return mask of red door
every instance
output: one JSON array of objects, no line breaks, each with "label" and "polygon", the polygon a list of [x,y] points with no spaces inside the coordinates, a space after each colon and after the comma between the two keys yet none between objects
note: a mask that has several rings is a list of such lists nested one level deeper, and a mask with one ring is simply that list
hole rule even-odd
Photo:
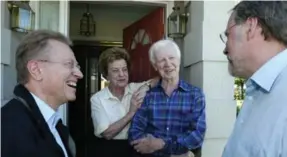
[{"label": "red door", "polygon": [[138,21],[129,26],[123,30],[123,44],[125,49],[129,52],[131,59],[131,71],[129,72],[130,76],[130,82],[137,82],[147,80],[157,75],[149,61],[148,51],[151,45],[155,42],[163,38],[164,36],[164,8],[158,8],[147,15]]}]

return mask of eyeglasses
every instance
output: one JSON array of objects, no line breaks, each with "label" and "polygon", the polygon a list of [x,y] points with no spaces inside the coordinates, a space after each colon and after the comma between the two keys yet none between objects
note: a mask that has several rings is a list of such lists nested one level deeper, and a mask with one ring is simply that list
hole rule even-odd
[{"label": "eyeglasses", "polygon": [[62,64],[63,65],[70,69],[72,69],[76,68],[80,70],[81,68],[78,63],[76,63],[73,61],[64,62],[60,62],[45,60],[38,60],[38,61],[50,63]]},{"label": "eyeglasses", "polygon": [[220,34],[220,38],[225,45],[228,39],[229,33],[229,31],[235,26],[237,25],[235,24],[231,26],[227,29],[227,30]]}]

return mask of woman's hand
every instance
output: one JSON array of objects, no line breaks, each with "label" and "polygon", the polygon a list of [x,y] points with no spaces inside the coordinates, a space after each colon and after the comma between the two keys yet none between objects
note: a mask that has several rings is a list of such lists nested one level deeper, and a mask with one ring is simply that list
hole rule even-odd
[{"label": "woman's hand", "polygon": [[142,95],[140,90],[137,90],[132,96],[130,103],[129,113],[135,114],[135,113],[137,110],[141,105],[143,101],[144,97],[143,93]]},{"label": "woman's hand", "polygon": [[115,122],[110,125],[109,125],[108,129],[105,130],[101,135],[105,138],[109,140],[112,139],[122,131],[131,120],[139,107],[141,106],[144,97],[142,97],[139,90],[133,94],[131,99],[130,102],[130,106],[129,111],[124,117],[119,120]]},{"label": "woman's hand", "polygon": [[151,87],[155,87],[158,83],[160,79],[160,77],[158,76],[156,77],[155,77],[149,80],[149,82],[151,86]]}]

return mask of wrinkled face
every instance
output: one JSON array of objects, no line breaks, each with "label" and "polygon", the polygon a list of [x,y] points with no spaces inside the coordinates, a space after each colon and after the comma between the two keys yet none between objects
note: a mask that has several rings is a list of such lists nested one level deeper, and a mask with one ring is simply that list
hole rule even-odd
[{"label": "wrinkled face", "polygon": [[42,89],[45,93],[45,94],[54,99],[58,102],[65,103],[63,102],[74,101],[76,98],[76,88],[78,80],[82,78],[83,76],[82,72],[81,72],[77,62],[73,53],[69,46],[59,41],[51,40],[49,44],[46,57],[41,57],[44,59],[39,60],[40,62],[39,71],[40,75],[39,76],[41,81],[40,81]]},{"label": "wrinkled face", "polygon": [[155,62],[154,65],[155,70],[159,72],[160,76],[164,79],[174,79],[178,77],[179,77],[180,59],[178,55],[170,49],[163,49],[163,50],[156,52],[154,55]]},{"label": "wrinkled face", "polygon": [[129,78],[128,69],[126,61],[123,59],[118,59],[120,60],[116,60],[113,62],[108,64],[108,74],[107,78],[110,82],[111,86],[118,88],[125,88],[127,86]]},{"label": "wrinkled face", "polygon": [[226,55],[229,62],[228,66],[229,72],[232,76],[245,77],[247,68],[250,61],[250,54],[248,48],[248,43],[247,38],[246,29],[245,25],[235,25],[235,22],[233,18],[234,15],[231,15],[227,27],[226,26],[225,36],[227,40],[226,42],[226,46],[224,50],[224,54]]}]

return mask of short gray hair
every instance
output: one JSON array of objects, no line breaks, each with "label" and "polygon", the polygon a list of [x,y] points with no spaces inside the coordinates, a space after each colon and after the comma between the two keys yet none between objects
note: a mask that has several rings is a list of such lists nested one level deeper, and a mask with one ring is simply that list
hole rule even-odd
[{"label": "short gray hair", "polygon": [[172,49],[178,56],[180,60],[181,54],[180,50],[178,46],[173,40],[167,39],[162,39],[164,40],[160,40],[156,42],[150,47],[149,52],[149,59],[152,64],[156,63],[155,62],[155,53],[163,49],[170,48],[168,49]]},{"label": "short gray hair", "polygon": [[45,54],[47,49],[49,48],[49,41],[51,40],[55,40],[63,43],[70,46],[72,45],[72,43],[69,38],[58,32],[53,31],[49,30],[35,30],[26,35],[17,48],[16,53],[16,63],[17,79],[18,83],[22,84],[26,84],[28,81],[29,77],[29,73],[27,68],[27,64],[29,61],[34,59],[40,56]]},{"label": "short gray hair", "polygon": [[287,22],[286,18],[287,14],[287,2],[285,1],[241,1],[232,9],[234,13],[234,19],[236,24],[241,24],[245,22],[249,18],[257,18],[258,22],[262,29],[262,35],[264,36],[265,40],[270,40],[268,39],[273,38],[279,42],[284,43],[282,44],[287,45]]}]

